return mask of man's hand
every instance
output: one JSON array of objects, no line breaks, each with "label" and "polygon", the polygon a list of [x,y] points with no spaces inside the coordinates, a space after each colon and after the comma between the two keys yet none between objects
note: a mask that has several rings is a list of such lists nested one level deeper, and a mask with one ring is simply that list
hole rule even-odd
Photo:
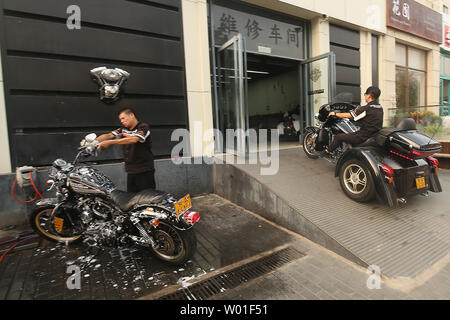
[{"label": "man's hand", "polygon": [[99,150],[103,149],[107,149],[108,148],[113,144],[113,140],[105,140],[101,142],[100,142],[98,146],[98,148]]},{"label": "man's hand", "polygon": [[329,112],[328,117],[331,116],[335,116],[339,118],[353,118],[353,116],[349,113],[343,113]]},{"label": "man's hand", "polygon": [[131,137],[127,137],[118,139],[108,140],[101,141],[99,145],[98,144],[98,149],[105,149],[111,146],[112,145],[119,145],[132,144],[136,143],[141,139],[138,137],[133,136]]}]

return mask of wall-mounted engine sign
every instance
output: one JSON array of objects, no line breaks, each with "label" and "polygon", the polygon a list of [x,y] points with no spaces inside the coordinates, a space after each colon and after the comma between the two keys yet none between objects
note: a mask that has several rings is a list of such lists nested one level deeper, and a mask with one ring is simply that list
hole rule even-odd
[{"label": "wall-mounted engine sign", "polygon": [[100,99],[105,102],[108,103],[114,102],[120,98],[121,87],[125,81],[129,78],[130,74],[126,71],[118,68],[113,69],[109,69],[105,67],[98,67],[91,70],[90,72],[93,77],[93,80],[99,84],[100,88]]}]

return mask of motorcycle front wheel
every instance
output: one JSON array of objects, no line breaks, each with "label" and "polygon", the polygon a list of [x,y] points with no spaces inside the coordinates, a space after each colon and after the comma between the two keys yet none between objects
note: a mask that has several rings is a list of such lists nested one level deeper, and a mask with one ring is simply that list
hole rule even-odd
[{"label": "motorcycle front wheel", "polygon": [[81,238],[81,234],[78,234],[70,221],[62,210],[53,216],[52,215],[55,206],[49,206],[38,208],[32,212],[29,218],[29,222],[32,228],[42,237],[47,240],[54,242],[71,243],[75,242]]},{"label": "motorcycle front wheel", "polygon": [[[156,230],[153,231],[154,238],[157,242],[157,248],[151,248],[154,255],[159,259],[167,263],[174,265],[181,265],[192,257],[196,249],[197,242],[194,230],[192,228],[185,230],[181,230],[177,229],[170,224],[161,220]],[[143,224],[146,230],[150,231],[149,229],[151,224],[144,222]]]},{"label": "motorcycle front wheel", "polygon": [[315,159],[319,157],[317,153],[314,148],[315,146],[315,139],[317,138],[317,134],[310,132],[308,132],[304,134],[303,139],[303,144],[302,142],[303,149],[308,158]]}]

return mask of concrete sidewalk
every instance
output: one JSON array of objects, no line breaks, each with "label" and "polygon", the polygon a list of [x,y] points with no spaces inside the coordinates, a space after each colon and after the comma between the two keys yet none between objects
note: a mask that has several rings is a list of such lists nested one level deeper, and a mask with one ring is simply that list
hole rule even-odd
[{"label": "concrete sidewalk", "polygon": [[[239,207],[242,212],[239,214],[253,216],[259,220],[259,225],[270,225],[286,234],[291,236],[291,240],[287,243],[305,256],[254,280],[242,284],[232,290],[215,295],[210,299],[253,300],[300,300],[304,299],[321,300],[362,299],[366,300],[393,299],[450,299],[450,261],[449,256],[430,268],[427,273],[415,278],[390,279],[381,274],[380,289],[368,289],[368,281],[371,274],[365,268],[353,263],[297,234],[275,224],[257,215]],[[208,274],[183,284],[185,289],[211,278],[213,275]],[[205,201],[212,203],[235,205],[216,195],[209,195]],[[158,294],[165,294],[172,292],[177,288],[170,288]],[[216,270],[214,274],[220,274],[231,268],[226,267],[222,270]],[[158,298],[158,295],[153,295],[146,298]],[[369,280],[370,286],[377,283]],[[246,265],[248,261],[242,261],[241,265]]]},{"label": "concrete sidewalk", "polygon": [[251,164],[247,162],[222,165],[215,168],[215,193],[245,208],[300,234],[317,243],[364,267],[375,265],[379,266],[384,274],[392,278],[416,278],[450,254],[450,198],[448,194],[450,187],[450,170],[441,170],[438,175],[444,192],[438,193],[431,193],[426,197],[419,195],[409,197],[406,204],[391,208],[375,200],[365,203],[359,203],[348,198],[341,189],[339,179],[334,177],[335,166],[324,159],[313,160],[306,157],[301,148],[279,151],[279,170],[273,175],[264,175],[261,171],[265,164]]},{"label": "concrete sidewalk", "polygon": [[300,236],[281,227],[277,227],[292,235],[295,239],[291,244],[299,251],[306,254],[306,256],[252,282],[241,286],[232,291],[216,296],[215,299],[252,300],[264,299],[277,300],[299,300],[310,299],[324,300],[361,299],[365,300],[394,299],[446,299],[450,299],[450,255],[429,269],[427,273],[412,279],[405,278],[397,279],[390,279],[382,275],[381,278],[380,289],[369,289],[367,284],[376,284],[368,278],[372,275],[364,268],[343,258],[336,254]]}]

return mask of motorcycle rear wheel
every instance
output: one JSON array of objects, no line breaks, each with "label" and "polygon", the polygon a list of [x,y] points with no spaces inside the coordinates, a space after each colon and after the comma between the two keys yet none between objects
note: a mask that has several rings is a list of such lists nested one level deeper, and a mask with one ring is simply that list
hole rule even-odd
[{"label": "motorcycle rear wheel", "polygon": [[360,160],[350,159],[344,163],[340,169],[339,176],[340,184],[342,189],[347,196],[353,200],[360,202],[366,202],[372,200],[375,196],[376,191],[374,183],[373,178],[369,170]]},{"label": "motorcycle rear wheel", "polygon": [[308,158],[315,159],[316,159],[319,157],[317,153],[314,148],[315,144],[314,141],[316,138],[312,132],[308,132],[304,134],[303,139],[303,144],[302,142],[303,149]]},{"label": "motorcycle rear wheel", "polygon": [[[178,230],[169,223],[164,221],[160,221],[157,230],[153,232],[154,237],[160,247],[155,248],[151,248],[152,253],[159,259],[167,263],[174,265],[178,265],[182,264],[191,258],[196,250],[197,242],[194,230],[192,228],[185,230]],[[149,224],[143,223],[144,227],[149,231]]]},{"label": "motorcycle rear wheel", "polygon": [[[55,207],[52,205],[47,206],[35,209],[31,214],[29,218],[29,222],[32,228],[42,237],[47,240],[54,242],[68,243],[72,243],[76,242],[81,239],[82,234],[77,234],[74,229],[72,225],[67,220],[63,218],[63,213],[57,214],[53,217],[50,217]],[[62,226],[59,232],[55,226],[55,218],[60,219],[59,222],[60,224],[63,219]]]}]

